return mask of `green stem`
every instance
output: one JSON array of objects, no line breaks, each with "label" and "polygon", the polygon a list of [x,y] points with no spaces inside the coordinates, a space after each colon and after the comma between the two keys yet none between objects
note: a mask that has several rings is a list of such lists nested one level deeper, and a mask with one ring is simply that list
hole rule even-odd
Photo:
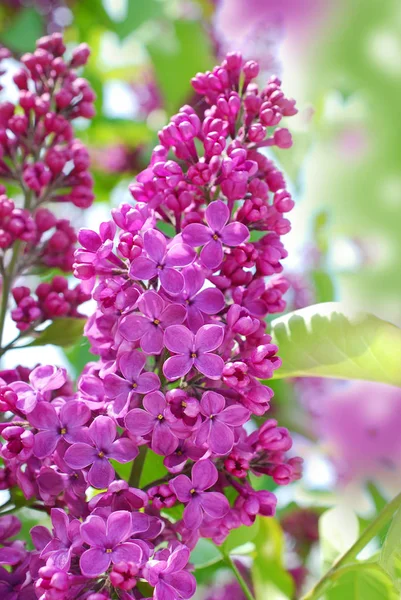
[{"label": "green stem", "polygon": [[235,576],[247,600],[255,600],[255,599],[248,586],[229,554],[225,553],[219,546],[218,548],[222,555],[223,559],[225,563],[231,570]]},{"label": "green stem", "polygon": [[331,580],[335,578],[338,574],[339,570],[349,563],[356,559],[358,555],[365,547],[383,528],[390,520],[401,505],[401,492],[394,499],[387,504],[377,516],[366,528],[362,534],[351,547],[351,548],[338,558],[333,565],[308,593],[303,596],[301,600],[318,600],[326,590]]},{"label": "green stem", "polygon": [[132,487],[138,487],[139,485],[142,472],[146,457],[147,451],[148,449],[146,445],[144,445],[139,448],[139,453],[135,460],[134,460],[133,464],[128,483]]}]

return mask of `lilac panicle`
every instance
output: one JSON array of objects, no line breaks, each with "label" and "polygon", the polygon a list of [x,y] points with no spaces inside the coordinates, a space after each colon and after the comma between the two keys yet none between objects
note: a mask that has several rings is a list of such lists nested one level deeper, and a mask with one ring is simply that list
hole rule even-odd
[{"label": "lilac panicle", "polygon": [[[88,47],[80,46],[66,62],[62,38],[58,34],[39,40],[36,52],[22,57],[23,70],[16,75],[21,107],[0,103],[0,174],[14,178],[16,149],[24,147],[21,177],[33,203],[21,210],[0,190],[0,248],[7,266],[11,249],[24,245],[19,275],[29,272],[28,256],[37,264],[69,270],[72,265],[80,286],[70,289],[63,276],[40,284],[33,293],[24,284],[11,290],[16,305],[11,314],[19,331],[26,335],[50,318],[81,318],[79,306],[91,296],[95,307],[84,328],[96,361],[86,364],[75,388],[64,369],[49,365],[0,372],[0,409],[9,419],[0,426],[2,436],[0,486],[13,492],[18,486],[35,507],[51,514],[52,532],[39,524],[31,530],[35,551],[29,551],[23,542],[12,539],[20,531],[16,518],[0,517],[0,564],[0,588],[11,598],[50,600],[102,600],[139,598],[144,580],[153,590],[154,600],[189,600],[196,591],[189,564],[190,552],[202,536],[221,544],[233,528],[252,524],[258,515],[274,516],[277,499],[273,492],[253,489],[250,475],[270,477],[276,485],[284,485],[301,477],[302,460],[288,454],[292,444],[289,432],[267,416],[274,392],[265,384],[281,363],[266,327],[266,316],[283,310],[288,283],[280,274],[287,253],[281,239],[291,228],[286,215],[294,206],[281,171],[261,150],[267,146],[290,147],[291,137],[282,120],[296,113],[294,101],[286,97],[276,76],[262,86],[257,85],[258,65],[233,52],[211,72],[197,74],[191,82],[195,91],[202,95],[207,107],[202,115],[186,104],[161,132],[149,164],[129,187],[134,203],[123,202],[97,230],[83,229],[76,235],[68,221],[60,220],[40,204],[45,199],[88,207],[93,197],[87,150],[73,137],[72,120],[93,115],[94,92],[74,71],[88,59]],[[152,454],[160,455],[161,474],[156,478],[147,461]],[[67,164],[73,166],[72,176],[65,175]],[[32,121],[38,123],[37,132],[30,131]],[[81,245],[72,258],[76,240]],[[24,148],[30,138],[35,147]]]}]

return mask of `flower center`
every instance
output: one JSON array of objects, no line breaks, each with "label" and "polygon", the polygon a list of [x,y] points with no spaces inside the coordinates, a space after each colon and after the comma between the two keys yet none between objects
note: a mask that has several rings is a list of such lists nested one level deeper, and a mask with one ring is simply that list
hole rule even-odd
[{"label": "flower center", "polygon": [[104,458],[105,455],[103,451],[101,451],[98,453],[98,457],[100,458]]},{"label": "flower center", "polygon": [[197,492],[196,491],[193,487],[190,491],[190,494],[193,495]]},{"label": "flower center", "polygon": [[157,267],[158,270],[163,270],[164,266],[162,264],[158,264]]},{"label": "flower center", "polygon": [[111,548],[107,548],[106,551],[107,555],[108,554],[112,553],[113,550]]},{"label": "flower center", "polygon": [[192,352],[190,356],[192,357],[190,358],[197,358],[197,353],[196,352]]},{"label": "flower center", "polygon": [[158,319],[154,319],[153,321],[153,325],[154,323],[157,327],[160,323],[160,320]]},{"label": "flower center", "polygon": [[215,234],[214,233],[212,237],[216,242],[219,238],[219,235],[216,233]]},{"label": "flower center", "polygon": [[67,433],[67,429],[65,428],[61,428],[60,430],[60,434],[63,435],[65,435]]},{"label": "flower center", "polygon": [[135,389],[139,386],[136,385],[138,384],[134,382],[133,384],[132,382],[132,388]]},{"label": "flower center", "polygon": [[187,407],[187,404],[184,400],[181,404],[182,407],[185,408]]},{"label": "flower center", "polygon": [[160,421],[164,419],[162,418],[164,418],[162,414],[159,414],[157,417],[159,421],[160,419]]}]

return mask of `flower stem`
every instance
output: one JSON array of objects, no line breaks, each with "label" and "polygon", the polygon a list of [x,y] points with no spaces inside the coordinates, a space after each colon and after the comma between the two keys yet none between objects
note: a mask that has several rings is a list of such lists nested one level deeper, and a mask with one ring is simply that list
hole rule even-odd
[{"label": "flower stem", "polygon": [[144,445],[139,448],[139,454],[133,462],[132,470],[131,471],[128,482],[130,486],[134,487],[138,487],[139,485],[142,472],[146,457],[148,446]]},{"label": "flower stem", "polygon": [[333,565],[307,594],[302,597],[301,600],[318,600],[326,590],[331,580],[336,577],[338,571],[346,565],[356,559],[357,556],[365,547],[383,528],[390,520],[401,505],[401,492],[395,498],[388,503],[371,523],[366,528],[362,534],[351,547],[351,548],[338,558]]},{"label": "flower stem", "polygon": [[237,580],[247,600],[255,600],[255,599],[248,586],[238,569],[230,555],[226,553],[219,547],[218,548],[222,555],[224,561],[227,566],[231,569]]}]

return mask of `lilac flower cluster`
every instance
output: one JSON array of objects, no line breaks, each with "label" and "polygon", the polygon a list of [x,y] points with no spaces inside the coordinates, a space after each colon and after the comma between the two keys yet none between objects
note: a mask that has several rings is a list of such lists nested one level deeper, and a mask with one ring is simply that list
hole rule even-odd
[{"label": "lilac flower cluster", "polygon": [[[0,185],[0,269],[5,298],[18,277],[48,268],[55,268],[71,273],[77,236],[68,219],[59,219],[45,204],[69,202],[80,208],[88,208],[93,200],[93,182],[89,170],[89,154],[84,145],[74,137],[72,122],[79,117],[89,119],[93,117],[95,95],[86,80],[79,76],[76,70],[87,62],[89,50],[85,43],[77,47],[68,61],[64,56],[66,49],[60,33],[39,39],[34,54],[26,54],[21,57],[21,67],[13,77],[19,96],[17,104],[8,101],[0,103],[0,176],[14,191],[17,187],[23,195],[23,206],[19,206],[8,197],[4,186]],[[41,322],[61,316],[81,316],[76,307],[89,298],[79,287],[68,291],[67,281],[57,276],[50,284],[41,284],[36,291],[36,298],[31,296],[28,288],[21,286],[12,289],[16,305],[11,315],[21,332],[31,331]]]},{"label": "lilac flower cluster", "polygon": [[[211,72],[196,75],[192,85],[210,104],[202,120],[189,105],[182,109],[161,132],[149,166],[130,188],[136,204],[124,204],[112,211],[112,219],[102,224],[98,233],[84,228],[78,236],[81,247],[75,254],[74,272],[85,293],[91,293],[98,306],[86,325],[86,335],[99,361],[86,365],[75,392],[62,368],[40,365],[22,379],[8,374],[0,388],[0,408],[7,415],[0,427],[4,441],[0,453],[5,465],[0,477],[0,485],[11,490],[10,504],[14,504],[17,486],[33,508],[51,513],[52,532],[38,524],[32,531],[33,551],[10,539],[19,526],[6,515],[0,518],[4,531],[4,562],[13,568],[0,572],[0,586],[12,597],[51,600],[100,600],[148,597],[152,594],[156,600],[188,600],[196,590],[189,562],[190,552],[202,536],[221,544],[233,528],[253,523],[257,515],[273,516],[277,500],[273,493],[252,488],[253,476],[268,475],[280,486],[301,477],[301,458],[286,456],[292,444],[288,431],[269,418],[258,427],[252,416],[264,417],[274,392],[264,384],[281,364],[266,328],[265,316],[283,309],[286,283],[280,275],[286,252],[279,238],[290,229],[284,214],[294,206],[281,173],[259,149],[269,145],[290,146],[289,130],[277,126],[283,117],[295,114],[294,102],[285,97],[276,77],[260,90],[255,82],[259,65],[233,53]],[[143,485],[142,466],[158,456],[163,460],[164,476]],[[61,297],[49,301],[52,310],[64,302]],[[43,293],[47,300],[54,290],[49,288]]]}]

